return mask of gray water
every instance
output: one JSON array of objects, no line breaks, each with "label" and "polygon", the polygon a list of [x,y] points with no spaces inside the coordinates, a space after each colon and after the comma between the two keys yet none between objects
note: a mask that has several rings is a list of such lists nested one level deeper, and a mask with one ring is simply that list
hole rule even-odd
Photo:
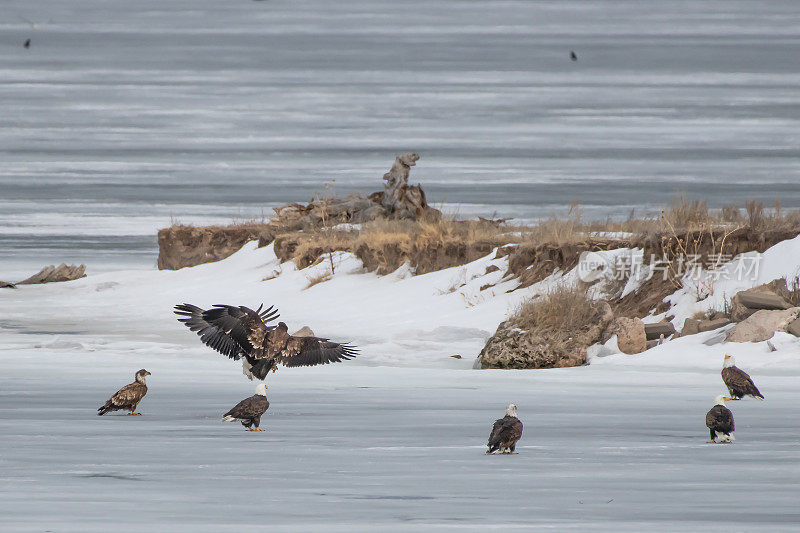
[{"label": "gray water", "polygon": [[680,191],[706,200],[713,206],[755,198],[770,204],[777,197],[787,206],[800,206],[800,2],[555,1],[551,2],[383,1],[328,2],[172,0],[103,1],[5,0],[0,10],[0,279],[15,280],[53,262],[85,262],[91,273],[115,268],[153,268],[156,254],[155,231],[173,222],[220,223],[269,215],[272,206],[291,201],[307,201],[330,183],[338,194],[379,190],[382,176],[398,153],[414,150],[422,157],[411,178],[422,183],[432,203],[463,215],[492,214],[530,219],[565,210],[570,201],[580,201],[588,218],[655,212]]}]

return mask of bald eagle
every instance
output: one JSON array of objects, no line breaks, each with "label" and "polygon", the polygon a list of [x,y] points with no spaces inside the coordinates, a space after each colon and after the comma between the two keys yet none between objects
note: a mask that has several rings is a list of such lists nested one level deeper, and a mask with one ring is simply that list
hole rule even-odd
[{"label": "bald eagle", "polygon": [[515,453],[515,448],[516,444],[521,438],[523,430],[523,424],[517,417],[517,406],[510,403],[506,409],[506,416],[495,421],[490,434],[488,444],[487,455],[499,450],[503,453]]},{"label": "bald eagle", "polygon": [[735,366],[735,357],[725,353],[723,367],[721,373],[722,378],[730,394],[730,399],[734,400],[738,400],[745,396],[750,396],[764,401],[764,397],[760,392],[753,382],[751,378],[747,373]]},{"label": "bald eagle", "polygon": [[[254,395],[241,401],[223,416],[222,421],[233,422],[238,421],[250,431],[259,431],[260,418],[269,407],[269,403],[266,397],[266,385],[260,382],[256,387]],[[251,428],[255,425],[255,429]]]},{"label": "bald eagle", "polygon": [[111,411],[124,410],[128,410],[130,415],[139,415],[142,413],[136,413],[135,410],[138,404],[146,394],[148,389],[145,381],[145,377],[152,374],[145,369],[141,369],[135,375],[135,381],[123,387],[110,397],[105,404],[98,409],[98,415],[101,416]]},{"label": "bald eagle", "polygon": [[718,438],[721,443],[730,443],[735,440],[733,433],[735,429],[733,416],[731,411],[725,405],[725,401],[731,399],[720,395],[715,398],[715,405],[707,412],[706,419],[706,424],[710,432],[710,443],[715,443]]},{"label": "bald eagle", "polygon": [[293,336],[289,334],[287,325],[280,321],[277,326],[266,326],[268,322],[275,320],[280,315],[272,306],[261,312],[263,305],[255,311],[244,306],[214,305],[210,310],[204,310],[196,306],[184,303],[175,307],[175,314],[182,316],[178,320],[197,333],[206,345],[234,360],[242,359],[243,373],[250,379],[264,380],[270,370],[276,370],[278,362],[288,367],[311,366],[351,359],[357,355],[356,347],[346,344],[341,344],[313,336]]}]

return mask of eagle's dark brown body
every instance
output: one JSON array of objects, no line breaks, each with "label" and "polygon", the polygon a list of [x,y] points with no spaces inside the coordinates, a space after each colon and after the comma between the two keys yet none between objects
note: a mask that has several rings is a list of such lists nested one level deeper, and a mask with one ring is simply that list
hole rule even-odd
[{"label": "eagle's dark brown body", "polygon": [[131,415],[140,414],[135,412],[136,407],[146,394],[148,389],[144,378],[151,373],[142,368],[136,373],[134,382],[123,387],[108,399],[106,403],[98,409],[98,415],[101,416],[109,412],[120,410],[129,410]]},{"label": "eagle's dark brown body", "polygon": [[752,379],[747,373],[735,366],[730,366],[722,369],[721,374],[723,380],[730,393],[731,398],[737,400],[749,395],[755,398],[764,399],[764,397],[755,385]]},{"label": "eagle's dark brown body", "polygon": [[223,416],[223,421],[240,421],[243,426],[249,429],[254,425],[256,430],[259,428],[261,417],[269,407],[269,403],[265,395],[260,394],[256,394],[240,402]]},{"label": "eagle's dark brown body", "polygon": [[732,440],[732,434],[735,429],[732,412],[726,407],[718,404],[711,408],[706,415],[706,424],[710,431],[711,442],[715,442],[718,437],[727,441]]},{"label": "eagle's dark brown body", "polygon": [[487,453],[493,453],[498,450],[502,451],[507,450],[514,453],[516,444],[520,439],[523,431],[523,423],[515,416],[506,415],[506,416],[495,421],[488,442],[488,448]]},{"label": "eagle's dark brown body", "polygon": [[332,342],[327,339],[310,336],[296,337],[289,334],[286,324],[281,322],[276,326],[265,325],[279,316],[273,306],[261,312],[261,307],[255,311],[243,306],[214,305],[211,309],[205,310],[190,304],[175,305],[175,313],[183,318],[178,319],[200,336],[203,343],[234,360],[244,359],[243,364],[245,374],[251,379],[264,380],[270,370],[276,369],[278,363],[288,367],[307,366],[337,362],[355,357],[357,350],[349,345]]}]

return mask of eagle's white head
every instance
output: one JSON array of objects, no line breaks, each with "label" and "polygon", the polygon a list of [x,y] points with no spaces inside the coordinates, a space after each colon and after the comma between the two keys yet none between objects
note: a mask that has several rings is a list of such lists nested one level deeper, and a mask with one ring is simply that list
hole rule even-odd
[{"label": "eagle's white head", "polygon": [[255,393],[258,395],[266,396],[266,392],[267,388],[266,384],[262,382],[257,384],[255,389]]},{"label": "eagle's white head", "polygon": [[725,406],[725,402],[726,400],[730,400],[730,398],[723,395],[718,395],[715,399],[715,405],[718,405]]},{"label": "eagle's white head", "polygon": [[517,416],[517,406],[514,404],[509,404],[506,409],[506,416],[518,417]]},{"label": "eagle's white head", "polygon": [[735,365],[735,358],[729,354],[725,354],[724,357],[723,368],[726,368],[731,367]]}]

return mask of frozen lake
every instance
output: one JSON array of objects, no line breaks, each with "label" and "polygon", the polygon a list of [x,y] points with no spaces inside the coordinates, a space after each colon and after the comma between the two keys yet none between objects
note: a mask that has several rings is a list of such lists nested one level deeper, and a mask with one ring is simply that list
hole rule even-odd
[{"label": "frozen lake", "polygon": [[714,206],[755,198],[800,206],[800,91],[800,8],[795,1],[620,2],[608,0],[535,2],[435,1],[376,1],[328,2],[173,0],[109,1],[6,0],[0,25],[0,170],[0,278],[16,281],[55,261],[85,262],[93,272],[116,270],[123,264],[147,269],[155,264],[155,231],[175,220],[194,223],[229,223],[233,217],[257,219],[278,203],[307,200],[334,177],[337,193],[370,192],[380,187],[380,178],[398,152],[414,150],[423,156],[411,179],[422,181],[431,201],[461,215],[493,213],[525,219],[543,216],[578,199],[590,219],[660,209],[678,189],[705,198]]},{"label": "frozen lake", "polygon": [[[0,358],[0,413],[1,453],[0,506],[4,531],[132,531],[150,528],[173,531],[285,531],[526,530],[537,525],[561,531],[696,531],[714,529],[733,531],[796,531],[800,520],[800,452],[797,430],[797,376],[757,376],[767,402],[734,402],[738,441],[733,445],[708,445],[704,416],[721,384],[718,373],[667,373],[606,367],[528,372],[406,369],[350,365],[318,369],[280,370],[269,378],[271,407],[262,420],[263,433],[246,433],[241,425],[221,423],[220,416],[253,389],[235,367],[221,357],[176,358],[20,350]],[[119,386],[130,381],[140,365],[151,371],[150,392],[140,406],[143,417],[95,416],[95,409]],[[526,429],[516,456],[484,456],[490,422],[501,416],[508,401],[518,404]]]}]

